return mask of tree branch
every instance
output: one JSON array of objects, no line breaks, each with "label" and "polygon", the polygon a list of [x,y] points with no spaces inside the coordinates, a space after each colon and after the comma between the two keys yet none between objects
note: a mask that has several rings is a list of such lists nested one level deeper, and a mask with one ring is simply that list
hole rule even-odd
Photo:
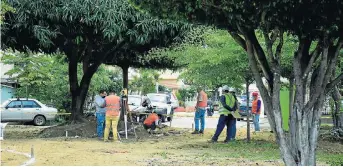
[{"label": "tree branch", "polygon": [[280,35],[279,33],[279,44],[277,46],[275,54],[276,59],[280,62],[281,53],[284,41],[283,35],[284,33],[283,31],[279,31]]},{"label": "tree branch", "polygon": [[302,79],[305,80],[307,79],[308,75],[312,68],[313,63],[316,61],[320,54],[320,51],[321,47],[319,43],[318,43],[315,50],[310,54],[310,58],[311,57],[309,62],[306,68],[305,67],[305,71],[304,71]]},{"label": "tree branch", "polygon": [[[271,34],[270,38],[273,44],[275,42],[278,36],[277,33],[278,35],[277,31],[279,30],[275,29],[274,29]],[[282,34],[284,33],[279,33]]]},{"label": "tree branch", "polygon": [[340,75],[333,80],[328,84],[327,83],[326,89],[330,90],[331,89],[339,83],[341,79],[342,81],[343,77],[343,73],[340,74]]},{"label": "tree branch", "polygon": [[271,83],[273,79],[273,75],[269,64],[264,52],[262,48],[257,39],[254,31],[251,31],[247,33],[247,36],[251,42],[256,53],[257,59],[261,66],[262,72],[263,70],[264,75],[268,81],[270,83]]},{"label": "tree branch", "polygon": [[245,40],[240,36],[236,33],[229,30],[228,31],[228,32],[231,36],[236,42],[237,43],[246,51],[247,51],[247,48]]},{"label": "tree branch", "polygon": [[[339,56],[341,48],[342,48],[343,44],[343,40],[340,38],[339,38],[337,43],[336,46],[332,46],[333,44],[329,48],[329,55],[328,55],[330,59],[329,60],[329,66],[326,72],[323,83],[323,87],[325,88],[328,83],[329,82],[332,75],[336,68],[337,60]],[[330,52],[330,50],[334,50],[334,52]]]},{"label": "tree branch", "polygon": [[324,82],[327,70],[329,68],[328,65],[328,54],[329,47],[327,41],[328,43],[328,39],[324,37],[323,41],[325,46],[324,47],[322,53],[322,59],[319,67],[318,68],[318,74],[316,78],[316,82],[314,83],[313,90],[311,90],[311,92],[315,91],[311,96],[311,98],[307,104],[306,104],[305,108],[307,111],[311,109],[315,104],[317,101],[317,100],[322,93],[326,93],[323,91],[325,91],[322,86]]},{"label": "tree branch", "polygon": [[92,56],[92,44],[89,44],[85,52],[82,53],[84,53],[83,64],[83,71],[85,74],[88,69],[90,64],[90,60]]},{"label": "tree branch", "polygon": [[268,56],[272,58],[273,59],[275,59],[273,55],[273,48],[272,50],[273,44],[270,38],[267,30],[263,29],[262,31],[265,39],[267,50]]}]

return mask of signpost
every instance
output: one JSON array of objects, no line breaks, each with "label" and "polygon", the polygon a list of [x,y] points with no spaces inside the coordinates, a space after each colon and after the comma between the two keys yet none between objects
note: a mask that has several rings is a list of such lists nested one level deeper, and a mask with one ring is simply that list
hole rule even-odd
[{"label": "signpost", "polygon": [[126,139],[128,139],[128,135],[127,124],[127,90],[126,87],[123,91],[122,100],[122,108],[124,115],[124,119],[125,131],[125,135]]}]

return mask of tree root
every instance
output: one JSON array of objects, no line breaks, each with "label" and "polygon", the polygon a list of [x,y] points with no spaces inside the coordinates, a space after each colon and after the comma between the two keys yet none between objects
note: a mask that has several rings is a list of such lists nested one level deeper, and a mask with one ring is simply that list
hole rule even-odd
[{"label": "tree root", "polygon": [[321,134],[321,139],[325,140],[328,139],[339,141],[343,141],[343,128],[335,128],[331,130]]},{"label": "tree root", "polygon": [[77,118],[74,120],[70,120],[70,122],[68,123],[73,124],[88,123],[90,122],[90,121],[83,117],[79,115],[75,117]]}]

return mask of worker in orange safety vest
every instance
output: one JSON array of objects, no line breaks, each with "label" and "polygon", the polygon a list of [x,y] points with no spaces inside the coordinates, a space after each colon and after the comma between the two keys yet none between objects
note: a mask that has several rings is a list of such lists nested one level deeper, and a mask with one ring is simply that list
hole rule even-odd
[{"label": "worker in orange safety vest", "polygon": [[258,99],[258,94],[257,92],[253,92],[252,97],[253,95],[252,108],[253,120],[255,131],[255,132],[259,132],[260,131],[259,120],[261,109],[261,100]]},{"label": "worker in orange safety vest", "polygon": [[106,107],[106,116],[104,136],[104,141],[107,142],[109,137],[110,129],[111,126],[112,128],[113,136],[113,140],[119,140],[117,139],[119,138],[115,137],[117,133],[117,127],[119,118],[120,108],[120,97],[116,95],[115,96],[115,92],[111,91],[109,97],[108,95],[105,99]]},{"label": "worker in orange safety vest", "polygon": [[153,113],[149,114],[147,118],[145,119],[143,123],[143,127],[150,133],[153,131],[155,131],[156,127],[160,128],[159,123],[159,117],[155,112],[154,110]]},{"label": "worker in orange safety vest", "polygon": [[[196,110],[194,119],[195,125],[195,131],[191,133],[193,134],[202,134],[204,133],[205,125],[205,116],[207,104],[208,99],[207,95],[200,86],[199,88],[198,86],[197,91],[198,93],[196,106],[195,107]],[[201,125],[200,127],[199,123],[200,121]]]}]

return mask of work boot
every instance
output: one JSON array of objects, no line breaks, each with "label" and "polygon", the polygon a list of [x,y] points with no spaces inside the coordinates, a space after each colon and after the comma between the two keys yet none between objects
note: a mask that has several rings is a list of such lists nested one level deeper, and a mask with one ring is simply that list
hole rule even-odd
[{"label": "work boot", "polygon": [[200,132],[196,130],[195,131],[190,134],[199,134]]},{"label": "work boot", "polygon": [[200,134],[204,134],[204,131],[202,130],[199,131]]}]

